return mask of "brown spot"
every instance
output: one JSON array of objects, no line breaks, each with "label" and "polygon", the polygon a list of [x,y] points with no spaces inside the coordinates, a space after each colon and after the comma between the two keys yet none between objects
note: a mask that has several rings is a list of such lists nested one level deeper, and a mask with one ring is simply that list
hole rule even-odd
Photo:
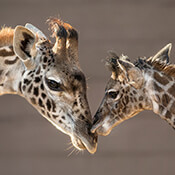
[{"label": "brown spot", "polygon": [[156,72],[155,71],[154,76],[155,80],[160,83],[160,84],[165,85],[169,83],[169,80],[164,76],[160,76],[160,74]]},{"label": "brown spot", "polygon": [[79,117],[82,121],[83,120],[85,119],[84,115],[80,114]]},{"label": "brown spot", "polygon": [[124,107],[122,111],[124,114],[126,111],[126,107]]},{"label": "brown spot", "polygon": [[16,63],[19,58],[17,57],[13,60],[7,60],[7,59],[3,62],[8,65],[12,65]]},{"label": "brown spot", "polygon": [[129,100],[129,98],[126,94],[125,99],[126,104],[128,104]]},{"label": "brown spot", "polygon": [[40,86],[43,91],[44,89],[44,85],[42,83],[41,86]]},{"label": "brown spot", "polygon": [[61,125],[63,123],[60,119],[59,122]]},{"label": "brown spot", "polygon": [[139,108],[143,108],[142,104],[140,102],[139,104]]},{"label": "brown spot", "polygon": [[39,95],[39,91],[38,87],[34,87],[33,93],[36,97],[37,96]]},{"label": "brown spot", "polygon": [[28,89],[28,93],[32,93],[31,92],[33,85],[32,83]]},{"label": "brown spot", "polygon": [[37,83],[41,81],[41,78],[39,77],[35,77],[35,81],[34,79],[35,83]]},{"label": "brown spot", "polygon": [[133,96],[133,94],[131,93],[128,95]]},{"label": "brown spot", "polygon": [[160,114],[163,112],[164,108],[162,105],[159,105],[159,110]]},{"label": "brown spot", "polygon": [[134,89],[133,92],[134,94],[138,94],[137,93]]},{"label": "brown spot", "polygon": [[124,98],[121,100],[123,105],[125,106],[126,105],[125,100],[125,98]]},{"label": "brown spot", "polygon": [[89,113],[86,109],[85,111],[85,115],[88,115]]},{"label": "brown spot", "polygon": [[174,101],[171,107],[170,110],[171,113],[175,114],[175,102]]},{"label": "brown spot", "polygon": [[175,84],[174,84],[168,89],[168,93],[169,93],[175,97]]},{"label": "brown spot", "polygon": [[134,98],[130,97],[130,101],[133,103],[133,99]]},{"label": "brown spot", "polygon": [[43,60],[45,64],[47,61],[47,57],[45,56]]},{"label": "brown spot", "polygon": [[56,115],[52,115],[52,116],[55,120],[58,116]]},{"label": "brown spot", "polygon": [[30,101],[31,99],[31,103],[35,105],[36,103],[36,102],[35,98],[31,98]]},{"label": "brown spot", "polygon": [[41,95],[44,100],[46,98],[46,94],[44,93],[41,94]]},{"label": "brown spot", "polygon": [[74,113],[79,113],[81,111],[78,109],[74,111],[76,112]]},{"label": "brown spot", "polygon": [[0,70],[0,76],[3,72],[3,70]]},{"label": "brown spot", "polygon": [[154,89],[159,92],[162,92],[163,90],[160,86],[156,85],[158,84],[154,82]]},{"label": "brown spot", "polygon": [[75,100],[73,104],[73,107],[78,105],[77,101]]},{"label": "brown spot", "polygon": [[8,51],[4,49],[3,49],[1,50],[0,51],[0,56],[3,57],[11,56],[15,55],[15,54],[13,50],[12,51]]},{"label": "brown spot", "polygon": [[28,75],[30,75],[34,72],[32,71],[30,71],[29,70]]},{"label": "brown spot", "polygon": [[134,96],[134,101],[137,102],[137,100]]},{"label": "brown spot", "polygon": [[21,84],[22,85],[20,81],[19,86],[19,90],[22,94]]},{"label": "brown spot", "polygon": [[31,80],[25,79],[24,80],[24,84],[29,85],[31,82]]},{"label": "brown spot", "polygon": [[47,111],[47,115],[50,119],[52,117],[50,115]]},{"label": "brown spot", "polygon": [[22,88],[23,90],[24,92],[26,88],[26,87],[24,84]]},{"label": "brown spot", "polygon": [[60,117],[64,120],[65,120],[65,116]]},{"label": "brown spot", "polygon": [[48,111],[52,110],[51,109],[51,103],[49,99],[48,98],[46,103]]},{"label": "brown spot", "polygon": [[56,105],[54,101],[52,99],[52,111],[55,112],[56,112]]},{"label": "brown spot", "polygon": [[41,112],[44,116],[45,115],[45,111],[43,110],[41,110]]},{"label": "brown spot", "polygon": [[139,101],[142,101],[143,100],[143,96],[140,96],[139,99]]},{"label": "brown spot", "polygon": [[116,103],[115,106],[115,108],[118,108],[118,103]]},{"label": "brown spot", "polygon": [[162,102],[163,106],[167,107],[168,104],[171,99],[166,93],[164,94],[163,94],[162,98]]},{"label": "brown spot", "polygon": [[125,88],[126,93],[129,93],[127,92],[131,89],[128,87]]},{"label": "brown spot", "polygon": [[42,100],[39,98],[38,103],[40,107],[45,108]]},{"label": "brown spot", "polygon": [[47,68],[46,67],[46,65],[42,65],[43,69]]},{"label": "brown spot", "polygon": [[41,70],[40,66],[39,66],[37,71],[36,72],[37,75],[40,74],[40,70]]},{"label": "brown spot", "polygon": [[172,115],[169,111],[167,111],[165,117],[169,119],[171,119]]}]

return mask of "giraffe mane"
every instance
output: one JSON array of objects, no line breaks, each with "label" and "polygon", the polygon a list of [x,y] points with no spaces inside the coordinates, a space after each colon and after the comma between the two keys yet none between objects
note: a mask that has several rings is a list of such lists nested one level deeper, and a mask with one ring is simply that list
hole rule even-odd
[{"label": "giraffe mane", "polygon": [[13,41],[14,29],[13,29],[9,27],[3,27],[0,31],[0,47],[3,46],[8,46],[13,44]]},{"label": "giraffe mane", "polygon": [[160,60],[155,60],[153,61],[150,59],[147,60],[149,61],[145,60],[146,62],[147,63],[155,69],[159,71],[164,73],[165,75],[175,77],[175,64],[170,63],[166,63]]},{"label": "giraffe mane", "polygon": [[156,70],[157,70],[163,73],[168,76],[173,77],[175,77],[175,64],[169,63],[164,62],[159,59],[153,60],[152,58],[154,57],[145,58],[147,57],[139,58],[133,63],[131,62],[127,56],[121,55],[120,57],[115,54],[117,53],[109,51],[109,54],[105,60],[105,65],[109,70],[118,74],[119,73],[118,70],[117,60],[120,59],[125,60],[130,62],[141,69],[145,68],[150,68],[150,66]]}]

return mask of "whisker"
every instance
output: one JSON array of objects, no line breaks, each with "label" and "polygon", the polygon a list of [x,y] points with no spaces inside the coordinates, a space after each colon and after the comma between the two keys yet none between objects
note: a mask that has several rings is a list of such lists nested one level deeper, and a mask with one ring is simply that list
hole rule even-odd
[{"label": "whisker", "polygon": [[71,145],[66,149],[67,151],[74,147],[75,146]]},{"label": "whisker", "polygon": [[72,145],[72,141],[71,141],[66,144],[68,145]]},{"label": "whisker", "polygon": [[84,155],[84,150],[83,151],[82,149],[81,154]]},{"label": "whisker", "polygon": [[68,155],[67,157],[70,157],[73,153],[75,151],[75,147]]},{"label": "whisker", "polygon": [[76,150],[76,155],[78,155],[81,151],[80,150]]}]

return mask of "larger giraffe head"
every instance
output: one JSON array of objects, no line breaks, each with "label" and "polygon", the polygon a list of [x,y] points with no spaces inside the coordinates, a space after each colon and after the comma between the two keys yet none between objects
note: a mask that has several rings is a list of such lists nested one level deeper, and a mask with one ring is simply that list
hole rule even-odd
[{"label": "larger giraffe head", "polygon": [[[162,86],[167,85],[166,88],[170,88],[174,84],[174,79],[170,76],[175,73],[175,66],[169,64],[169,56],[171,48],[171,44],[169,44],[166,46],[155,55],[146,59],[147,58],[141,58],[137,59],[135,63],[131,62],[128,57],[123,55],[119,57],[114,53],[111,53],[106,62],[107,67],[113,72],[110,79],[106,86],[104,98],[94,118],[94,124],[91,130],[92,132],[96,132],[100,135],[108,135],[114,127],[125,120],[130,118],[134,116],[141,111],[146,109],[151,110],[163,116],[162,109],[166,109],[168,103],[173,106],[172,103],[174,98],[169,98],[173,95],[168,95],[164,93]],[[170,116],[170,112],[166,110],[163,111],[167,112],[167,116],[164,118],[173,126]],[[161,87],[156,84],[159,83]],[[175,112],[170,109],[170,111]]]},{"label": "larger giraffe head", "polygon": [[17,26],[14,33],[14,40],[13,45],[15,53],[22,61],[25,68],[22,74],[22,78],[19,84],[19,93],[27,99],[38,111],[58,129],[70,136],[73,144],[78,150],[86,149],[91,153],[96,152],[97,142],[97,137],[89,131],[90,130],[92,123],[91,115],[86,95],[86,80],[84,75],[80,68],[78,58],[78,34],[76,30],[68,24],[54,18],[49,20],[50,27],[56,40],[55,44],[45,37],[45,35],[35,27],[29,24],[24,27],[22,26]]}]

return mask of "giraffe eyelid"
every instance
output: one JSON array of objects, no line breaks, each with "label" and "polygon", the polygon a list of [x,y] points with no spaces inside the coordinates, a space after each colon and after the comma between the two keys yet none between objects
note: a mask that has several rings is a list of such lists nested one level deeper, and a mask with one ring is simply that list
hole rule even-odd
[{"label": "giraffe eyelid", "polygon": [[64,91],[63,84],[62,85],[61,81],[57,81],[53,79],[48,79],[50,78],[45,77],[45,81],[50,90],[57,91]]},{"label": "giraffe eyelid", "polygon": [[119,90],[111,89],[107,91],[107,93],[108,97],[113,99],[118,100],[120,98],[119,94]]}]

